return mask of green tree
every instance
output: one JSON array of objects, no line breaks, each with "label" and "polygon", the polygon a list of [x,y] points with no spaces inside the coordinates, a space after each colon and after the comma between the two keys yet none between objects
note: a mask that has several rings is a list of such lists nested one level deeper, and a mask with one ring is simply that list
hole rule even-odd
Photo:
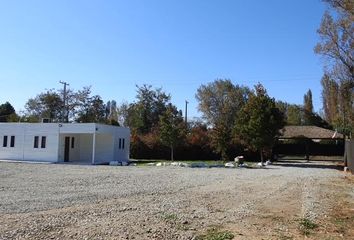
[{"label": "green tree", "polygon": [[14,108],[9,102],[5,102],[5,103],[0,105],[0,122],[9,122],[17,116]]},{"label": "green tree", "polygon": [[301,106],[294,104],[290,104],[286,102],[281,101],[277,101],[276,103],[276,107],[284,114],[285,120],[287,125],[301,125],[303,121],[303,110]]},{"label": "green tree", "polygon": [[295,104],[290,104],[285,102],[279,101],[276,102],[276,107],[284,114],[286,125],[312,125],[329,129],[332,129],[332,126],[318,114],[314,112],[313,113],[312,94],[310,90],[304,95],[304,106],[300,106]]},{"label": "green tree", "polygon": [[105,123],[106,121],[105,113],[106,107],[103,101],[100,96],[96,95],[90,98],[89,98],[85,105],[84,104],[78,114],[78,118],[75,120],[78,122],[82,122],[86,123],[90,122],[99,123]]},{"label": "green tree", "polygon": [[[90,86],[86,86],[79,90],[75,91],[72,89],[67,89],[66,98],[65,110],[64,117],[64,122],[76,121],[74,120],[78,118],[79,114],[80,116],[80,111],[82,111],[89,103],[92,99],[91,94],[91,88]],[[60,95],[63,97],[64,95],[63,91],[59,90]]]},{"label": "green tree", "polygon": [[277,108],[286,116],[287,116],[287,114],[289,107],[291,104],[288,103],[283,101],[278,100],[277,102],[276,100],[276,104],[275,102]]},{"label": "green tree", "polygon": [[83,89],[76,91],[71,89],[67,89],[66,96],[66,100],[65,105],[63,99],[63,90],[56,90],[52,89],[38,94],[38,95],[28,100],[25,106],[26,112],[23,118],[24,121],[35,122],[39,122],[43,118],[50,118],[54,122],[66,122],[78,120],[79,118],[83,119],[92,119],[90,120],[84,120],[87,121],[95,121],[92,118],[92,114],[96,114],[98,113],[93,113],[91,108],[91,117],[89,117],[88,112],[88,108],[97,105],[96,107],[99,108],[101,104],[98,100],[99,96],[91,96],[91,91],[90,87],[84,87]]},{"label": "green tree", "polygon": [[166,110],[167,106],[170,102],[171,96],[167,94],[160,88],[152,89],[152,85],[145,85],[141,86],[137,86],[137,93],[136,97],[137,101],[128,105],[124,110],[125,116],[125,120],[126,124],[139,134],[145,134],[153,131],[153,129],[158,127],[160,117]]},{"label": "green tree", "polygon": [[181,111],[178,111],[176,107],[171,104],[170,103],[166,110],[162,115],[160,115],[159,127],[159,131],[160,139],[163,145],[170,147],[171,153],[171,159],[173,162],[174,158],[174,149],[181,141],[185,135],[184,136],[185,130],[185,124],[183,123],[183,119]]},{"label": "green tree", "polygon": [[26,112],[27,117],[33,119],[37,119],[38,123],[42,118],[48,118],[55,122],[59,122],[62,118],[63,110],[63,102],[59,93],[52,89],[39,94],[35,97],[28,100],[25,106],[27,113]]},{"label": "green tree", "polygon": [[307,125],[313,125],[313,123],[311,121],[311,117],[313,114],[313,108],[312,93],[310,88],[304,96],[304,103],[303,107],[304,115],[304,124]]},{"label": "green tree", "polygon": [[232,145],[232,127],[235,121],[237,114],[247,101],[250,90],[246,87],[235,85],[229,80],[218,79],[213,82],[206,85],[201,85],[197,91],[196,98],[199,103],[198,109],[203,113],[203,117],[212,128],[211,135],[212,145],[215,151],[220,154],[223,160],[228,160],[230,157],[228,153],[230,148]]},{"label": "green tree", "polygon": [[223,161],[228,161],[232,158],[229,154],[229,150],[231,149],[233,143],[232,132],[232,125],[228,125],[225,121],[220,121],[212,128],[210,132],[211,144],[216,153],[220,154]]},{"label": "green tree", "polygon": [[234,132],[236,139],[247,146],[247,147],[260,153],[261,160],[262,164],[264,162],[263,157],[264,152],[271,150],[276,140],[276,138],[279,134],[279,130],[283,128],[285,124],[284,120],[284,116],[280,110],[276,107],[275,100],[269,97],[266,91],[262,85],[259,84],[255,86],[255,93],[251,95],[247,103],[241,110],[236,121]]},{"label": "green tree", "polygon": [[311,124],[312,125],[328,129],[333,129],[333,127],[318,114],[317,113],[313,113],[309,115],[309,121]]},{"label": "green tree", "polygon": [[302,115],[302,110],[301,106],[294,104],[289,105],[289,106],[287,110],[287,124],[290,125],[301,125],[302,123],[302,119],[303,113]]}]

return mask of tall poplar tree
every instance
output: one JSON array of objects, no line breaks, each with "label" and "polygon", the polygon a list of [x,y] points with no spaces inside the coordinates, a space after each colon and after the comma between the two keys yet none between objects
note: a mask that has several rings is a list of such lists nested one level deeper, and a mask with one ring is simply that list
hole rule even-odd
[{"label": "tall poplar tree", "polygon": [[311,125],[313,124],[311,120],[312,118],[313,112],[313,108],[312,93],[310,88],[304,96],[304,102],[303,106],[304,114],[304,124],[307,125]]},{"label": "tall poplar tree", "polygon": [[[320,39],[314,50],[325,59],[325,78],[331,78],[331,84],[327,84],[327,79],[322,83],[323,89],[323,109],[325,113],[325,117],[342,132],[348,134],[354,130],[354,0],[324,0],[328,5],[330,9],[324,13],[318,32]],[[336,112],[330,105],[335,104],[327,94],[335,89],[332,87],[338,88],[338,95],[336,101],[338,101],[337,108]],[[339,86],[333,86],[333,81]]]}]

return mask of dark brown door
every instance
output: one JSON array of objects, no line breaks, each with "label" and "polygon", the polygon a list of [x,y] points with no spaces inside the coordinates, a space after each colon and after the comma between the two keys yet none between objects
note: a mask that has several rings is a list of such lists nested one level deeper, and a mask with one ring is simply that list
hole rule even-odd
[{"label": "dark brown door", "polygon": [[65,141],[64,154],[64,162],[69,162],[69,158],[70,144],[70,137],[65,137]]}]

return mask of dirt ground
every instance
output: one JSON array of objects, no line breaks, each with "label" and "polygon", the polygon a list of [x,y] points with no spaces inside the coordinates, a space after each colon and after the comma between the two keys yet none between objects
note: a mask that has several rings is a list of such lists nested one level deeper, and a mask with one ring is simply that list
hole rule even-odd
[{"label": "dirt ground", "polygon": [[343,173],[337,163],[314,161],[308,163],[300,161],[284,161],[261,169],[186,168],[178,167],[121,167],[50,164],[0,163],[0,239],[232,239],[266,239],[354,239],[354,177],[349,173]]}]

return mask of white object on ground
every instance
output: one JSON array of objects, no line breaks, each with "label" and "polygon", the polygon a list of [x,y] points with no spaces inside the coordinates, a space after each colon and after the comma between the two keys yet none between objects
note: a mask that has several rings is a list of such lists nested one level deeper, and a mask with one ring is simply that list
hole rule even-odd
[{"label": "white object on ground", "polygon": [[223,165],[227,168],[234,168],[235,167],[234,163],[230,162],[228,162]]},{"label": "white object on ground", "polygon": [[269,160],[267,160],[265,164],[266,165],[272,165],[272,162]]},{"label": "white object on ground", "polygon": [[181,162],[173,162],[169,165],[173,166],[182,167],[189,167],[189,164]]},{"label": "white object on ground", "polygon": [[238,163],[242,162],[244,159],[244,157],[242,156],[238,156],[234,158],[234,161]]}]

